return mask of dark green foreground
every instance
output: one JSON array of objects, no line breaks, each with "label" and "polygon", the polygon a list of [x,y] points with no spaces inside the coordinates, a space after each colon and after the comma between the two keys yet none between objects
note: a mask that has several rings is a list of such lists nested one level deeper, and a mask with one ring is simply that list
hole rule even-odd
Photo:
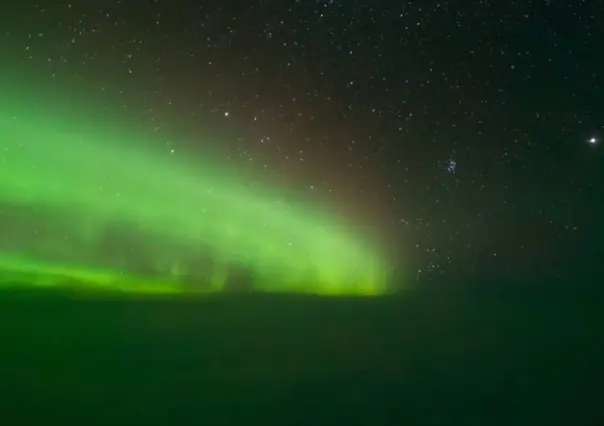
[{"label": "dark green foreground", "polygon": [[596,425],[602,418],[604,392],[602,295],[592,291],[488,290],[443,293],[435,289],[394,298],[346,299],[250,295],[246,296],[217,296],[205,299],[76,301],[64,294],[42,293],[0,293],[0,425],[149,425],[177,426],[194,425],[264,426],[279,425],[481,425]]}]

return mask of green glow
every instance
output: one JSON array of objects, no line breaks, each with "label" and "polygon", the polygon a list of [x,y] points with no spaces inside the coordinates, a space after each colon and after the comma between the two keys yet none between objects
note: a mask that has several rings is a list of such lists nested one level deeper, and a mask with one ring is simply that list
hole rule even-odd
[{"label": "green glow", "polygon": [[[6,210],[0,245],[0,270],[35,274],[34,284],[51,285],[54,277],[70,277],[92,285],[140,291],[215,291],[221,289],[236,264],[253,272],[254,286],[260,290],[302,292],[325,294],[379,294],[385,290],[386,269],[378,255],[335,221],[307,206],[290,207],[278,200],[276,189],[250,190],[244,176],[221,167],[210,158],[187,161],[165,149],[155,135],[123,131],[126,126],[103,122],[55,105],[43,105],[34,97],[12,94],[0,90],[0,212]],[[136,262],[150,265],[153,272],[149,277],[137,270]],[[194,282],[199,279],[209,282],[202,290]],[[113,232],[113,245],[107,248],[108,232]]]}]

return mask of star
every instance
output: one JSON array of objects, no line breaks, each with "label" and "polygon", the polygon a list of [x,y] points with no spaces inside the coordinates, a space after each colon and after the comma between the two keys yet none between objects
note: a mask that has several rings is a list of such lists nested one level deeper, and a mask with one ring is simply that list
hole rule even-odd
[{"label": "star", "polygon": [[456,171],[457,166],[457,162],[453,159],[451,158],[447,161],[446,166],[446,168],[447,172],[454,174]]}]

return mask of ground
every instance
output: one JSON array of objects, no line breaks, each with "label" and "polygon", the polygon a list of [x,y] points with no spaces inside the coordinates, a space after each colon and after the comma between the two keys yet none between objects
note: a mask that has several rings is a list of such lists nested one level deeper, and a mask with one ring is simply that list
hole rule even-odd
[{"label": "ground", "polygon": [[598,424],[600,410],[600,384],[604,375],[600,326],[604,317],[596,294],[590,291],[531,291],[527,289],[490,289],[482,291],[412,291],[398,297],[346,298],[240,294],[217,295],[194,298],[137,297],[105,298],[92,294],[90,298],[49,291],[1,292],[0,409],[9,424],[116,425],[331,425],[454,424],[473,425]]}]

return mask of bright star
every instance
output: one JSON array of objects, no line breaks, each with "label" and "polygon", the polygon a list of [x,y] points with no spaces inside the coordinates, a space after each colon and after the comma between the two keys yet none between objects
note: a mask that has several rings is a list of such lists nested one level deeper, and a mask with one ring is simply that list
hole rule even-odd
[{"label": "bright star", "polygon": [[594,145],[598,143],[598,139],[595,137],[591,137],[588,141],[589,144]]},{"label": "bright star", "polygon": [[447,163],[446,166],[446,168],[447,172],[455,174],[457,166],[457,162],[454,159],[450,158]]}]

